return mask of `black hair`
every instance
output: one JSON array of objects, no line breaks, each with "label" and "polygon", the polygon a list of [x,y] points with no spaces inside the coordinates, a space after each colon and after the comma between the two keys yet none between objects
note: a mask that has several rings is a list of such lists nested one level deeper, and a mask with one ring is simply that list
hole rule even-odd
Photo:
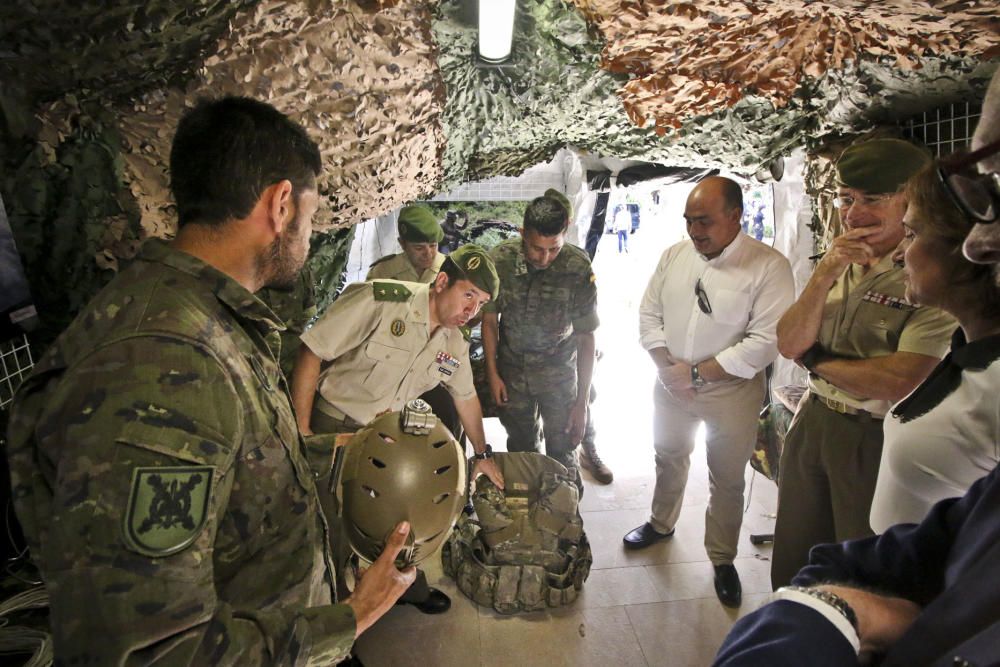
[{"label": "black hair", "polygon": [[296,202],[301,191],[315,186],[315,179],[321,171],[322,163],[318,147],[307,135],[302,127],[270,105],[250,98],[230,96],[219,99],[203,98],[180,119],[170,154],[171,187],[177,205],[179,226],[191,223],[218,225],[248,216],[266,187],[285,179],[291,181]]},{"label": "black hair", "polygon": [[564,205],[557,200],[542,195],[531,201],[525,211],[523,222],[524,229],[534,231],[542,236],[550,237],[560,234],[566,230],[569,224],[568,213]]},{"label": "black hair", "polygon": [[740,185],[731,179],[723,177],[718,177],[723,180],[722,189],[723,198],[727,209],[738,208],[741,216],[744,209],[743,194]]},{"label": "black hair", "polygon": [[448,286],[454,285],[456,281],[463,280],[468,280],[468,276],[451,258],[446,256],[438,273],[444,273],[448,278]]}]

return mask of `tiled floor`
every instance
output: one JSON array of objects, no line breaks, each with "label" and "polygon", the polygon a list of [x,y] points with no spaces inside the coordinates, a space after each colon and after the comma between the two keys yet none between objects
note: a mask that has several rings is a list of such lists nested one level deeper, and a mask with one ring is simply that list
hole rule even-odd
[{"label": "tiled floor", "polygon": [[[709,665],[724,636],[737,617],[758,607],[769,592],[770,546],[754,547],[749,534],[772,532],[777,493],[775,484],[747,470],[749,504],[744,519],[736,565],[743,583],[743,606],[738,612],[723,607],[715,597],[711,567],[703,546],[704,514],[709,493],[703,441],[693,454],[685,502],[674,538],[640,551],[624,551],[622,535],[647,519],[654,481],[651,436],[651,393],[654,377],[652,363],[637,342],[637,306],[660,253],[684,228],[644,224],[642,243],[633,242],[630,255],[615,253],[612,235],[604,238],[594,266],[598,276],[601,325],[596,334],[603,357],[594,373],[598,396],[594,409],[600,454],[612,468],[616,478],[610,486],[598,486],[586,474],[581,510],[595,561],[580,597],[570,606],[531,614],[504,616],[469,601],[443,573],[438,557],[425,561],[429,582],[452,596],[452,610],[441,616],[424,616],[411,607],[395,607],[359,640],[358,653],[368,667],[422,665],[441,666],[658,666],[685,667]],[[496,418],[486,422],[488,440],[501,450],[507,436]],[[680,221],[679,210],[671,214]]]},{"label": "tiled floor", "polygon": [[[620,451],[602,443],[600,450],[617,475],[613,484],[602,488],[587,477],[582,512],[595,561],[581,596],[570,607],[508,617],[469,601],[442,572],[436,556],[425,563],[429,581],[452,596],[453,608],[442,616],[424,616],[411,607],[396,607],[359,640],[359,654],[367,666],[427,665],[454,666],[657,665],[692,666],[709,664],[724,635],[739,614],[755,609],[769,592],[769,546],[755,547],[749,541],[750,532],[770,532],[777,491],[773,483],[757,476],[745,520],[737,565],[743,585],[744,603],[739,612],[726,609],[715,598],[711,568],[702,545],[707,482],[703,445],[696,449],[684,507],[673,539],[640,551],[624,551],[621,541],[623,534],[647,518],[652,486],[651,453],[640,456],[641,443]],[[487,421],[492,441],[503,443],[502,427],[494,420]]]}]

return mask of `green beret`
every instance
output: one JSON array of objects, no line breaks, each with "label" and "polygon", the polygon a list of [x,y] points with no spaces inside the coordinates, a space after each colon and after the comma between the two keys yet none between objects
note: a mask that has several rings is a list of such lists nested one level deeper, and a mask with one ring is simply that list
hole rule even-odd
[{"label": "green beret", "polygon": [[478,288],[490,294],[491,299],[496,299],[499,291],[499,278],[493,261],[485,249],[478,245],[470,243],[457,248],[448,255],[448,260],[454,263],[461,273]]},{"label": "green beret", "polygon": [[573,210],[572,205],[566,195],[552,188],[550,188],[545,191],[544,196],[550,199],[552,199],[560,203],[566,210],[569,218],[573,218]]},{"label": "green beret", "polygon": [[443,239],[444,233],[433,211],[427,205],[419,204],[402,207],[400,211],[397,225],[399,237],[404,241],[416,243],[438,243]]},{"label": "green beret", "polygon": [[896,193],[914,175],[933,160],[928,152],[906,141],[895,139],[874,139],[849,146],[841,155],[836,166],[839,185],[874,194]]}]

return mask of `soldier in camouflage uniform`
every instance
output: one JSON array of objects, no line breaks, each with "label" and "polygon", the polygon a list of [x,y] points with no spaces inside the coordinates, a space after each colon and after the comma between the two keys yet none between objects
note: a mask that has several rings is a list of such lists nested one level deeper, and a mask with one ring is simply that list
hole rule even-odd
[{"label": "soldier in camouflage uniform", "polygon": [[345,602],[337,605],[327,526],[317,500],[313,474],[330,468],[331,446],[301,440],[277,357],[279,327],[272,312],[252,294],[264,284],[290,284],[303,264],[318,198],[314,179],[321,167],[319,151],[302,129],[270,106],[243,97],[201,102],[180,121],[170,159],[180,227],[175,242],[149,241],[136,261],[92,300],[44,356],[22,386],[12,407],[8,452],[17,513],[50,595],[55,657],[57,664],[331,664],[347,655],[355,638],[387,610],[415,577],[412,569],[400,572],[392,564],[406,538],[407,524],[400,524],[380,558]]},{"label": "soldier in camouflage uniform", "polygon": [[558,200],[545,196],[534,199],[526,210],[521,238],[506,240],[491,251],[502,286],[497,300],[484,308],[483,339],[490,389],[508,435],[507,451],[535,451],[537,424],[540,415],[547,454],[578,474],[575,449],[584,435],[595,352],[594,332],[598,325],[595,280],[587,254],[576,246],[564,245],[568,219],[566,208]]},{"label": "soldier in camouflage uniform", "polygon": [[445,258],[438,250],[438,245],[442,240],[444,233],[433,212],[427,205],[418,204],[404,207],[400,210],[397,224],[398,240],[403,252],[385,256],[375,261],[369,269],[366,280],[390,279],[404,281],[426,283],[431,282],[438,273]]},{"label": "soldier in camouflage uniform", "polygon": [[318,311],[315,298],[312,273],[308,267],[304,267],[292,286],[269,286],[260,290],[256,295],[262,301],[279,317],[279,323],[284,324],[284,330],[280,332],[280,353],[279,364],[286,378],[291,378],[295,360],[300,343],[300,337],[307,327],[316,317]]}]

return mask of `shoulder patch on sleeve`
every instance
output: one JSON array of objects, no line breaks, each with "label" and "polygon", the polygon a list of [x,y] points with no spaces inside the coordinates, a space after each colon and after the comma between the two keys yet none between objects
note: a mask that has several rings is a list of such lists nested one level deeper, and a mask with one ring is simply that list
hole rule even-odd
[{"label": "shoulder patch on sleeve", "polygon": [[373,281],[372,286],[375,301],[401,302],[405,302],[412,296],[412,292],[405,286],[399,283],[391,282]]},{"label": "shoulder patch on sleeve", "polygon": [[178,553],[192,544],[205,526],[213,484],[214,466],[180,466],[176,467],[137,467],[133,469],[131,488],[123,526],[125,543],[134,551],[152,557],[162,557]]}]

